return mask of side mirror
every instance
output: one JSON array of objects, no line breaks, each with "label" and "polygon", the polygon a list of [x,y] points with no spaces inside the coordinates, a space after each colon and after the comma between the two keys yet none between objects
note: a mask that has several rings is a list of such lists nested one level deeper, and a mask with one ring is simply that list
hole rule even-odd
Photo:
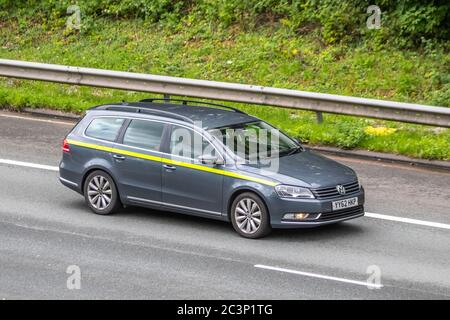
[{"label": "side mirror", "polygon": [[219,157],[207,154],[204,154],[200,156],[199,155],[198,159],[202,164],[215,165],[220,165],[224,164],[224,161],[220,158]]}]

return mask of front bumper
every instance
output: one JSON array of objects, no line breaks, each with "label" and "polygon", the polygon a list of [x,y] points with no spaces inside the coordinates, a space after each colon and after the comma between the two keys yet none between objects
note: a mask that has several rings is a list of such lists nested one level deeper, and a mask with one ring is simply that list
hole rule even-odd
[{"label": "front bumper", "polygon": [[[315,199],[281,199],[276,195],[270,200],[269,210],[271,218],[271,224],[273,228],[304,228],[315,227],[339,222],[364,216],[364,205],[365,197],[363,187],[357,193],[330,199],[323,200]],[[358,206],[339,210],[332,211],[332,202],[345,199],[358,197]],[[288,213],[296,213],[299,212],[310,213],[316,219],[300,220],[283,220],[283,216]]]}]

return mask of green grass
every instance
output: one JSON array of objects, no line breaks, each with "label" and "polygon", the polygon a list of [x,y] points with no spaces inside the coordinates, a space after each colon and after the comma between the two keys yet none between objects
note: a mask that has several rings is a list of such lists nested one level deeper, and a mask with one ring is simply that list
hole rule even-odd
[{"label": "green grass", "polygon": [[[238,27],[218,28],[205,22],[193,24],[186,20],[177,30],[158,26],[136,20],[113,21],[105,19],[95,20],[95,26],[89,32],[78,34],[67,34],[63,27],[49,27],[22,19],[0,23],[0,57],[4,58],[148,73],[192,78],[253,84],[320,92],[445,106],[450,107],[450,55],[443,49],[428,49],[422,52],[404,51],[369,43],[324,45],[313,33],[302,36],[294,35],[282,27],[265,26],[252,31],[245,31]],[[316,124],[314,113],[260,106],[237,104],[239,108],[268,121],[308,143],[396,153],[421,158],[450,160],[450,130],[407,124],[325,114],[323,124]],[[13,108],[31,107],[35,108],[44,107],[78,112],[97,104],[121,101],[133,101],[153,95],[144,93],[54,84],[26,80],[0,79],[0,105]],[[369,126],[375,127],[384,126],[397,129],[394,133],[382,136],[369,135],[364,129]]]}]

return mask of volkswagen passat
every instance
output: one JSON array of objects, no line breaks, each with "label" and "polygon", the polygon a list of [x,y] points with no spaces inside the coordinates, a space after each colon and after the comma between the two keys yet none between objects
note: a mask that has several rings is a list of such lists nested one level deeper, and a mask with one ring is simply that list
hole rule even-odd
[{"label": "volkswagen passat", "polygon": [[95,213],[105,215],[112,214],[124,206],[134,205],[207,217],[231,222],[238,235],[249,238],[258,238],[268,234],[272,228],[289,228],[321,226],[363,216],[364,192],[354,171],[348,167],[306,149],[298,142],[261,120],[231,107],[181,100],[146,99],[140,102],[104,105],[91,108],[64,140],[62,160],[60,164],[60,182],[83,195],[89,208]]}]

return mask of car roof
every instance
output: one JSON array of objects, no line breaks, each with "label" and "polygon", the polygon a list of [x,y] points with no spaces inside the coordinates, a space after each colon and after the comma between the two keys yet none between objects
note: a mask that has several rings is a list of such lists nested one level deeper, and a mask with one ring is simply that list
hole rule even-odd
[{"label": "car roof", "polygon": [[[165,102],[139,102],[103,105],[92,108],[89,110],[105,110],[125,112],[142,112],[141,115],[151,115],[176,119],[193,123],[197,126],[200,126],[197,122],[201,122],[201,126],[203,129],[210,129],[230,126],[237,124],[258,121],[259,119],[236,109],[223,109],[231,107],[210,104],[212,105],[202,106],[203,102],[197,102],[197,104],[193,104],[173,103],[169,101]],[[189,103],[196,103],[191,101]]]}]

